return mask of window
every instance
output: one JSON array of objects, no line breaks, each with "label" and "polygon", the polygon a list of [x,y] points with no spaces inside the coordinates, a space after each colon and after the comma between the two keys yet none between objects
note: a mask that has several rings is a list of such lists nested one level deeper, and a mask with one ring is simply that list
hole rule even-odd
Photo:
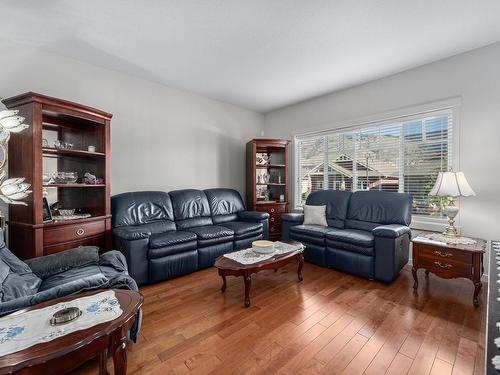
[{"label": "window", "polygon": [[311,192],[324,189],[345,190],[377,190],[410,193],[413,197],[413,214],[431,217],[443,217],[442,209],[445,203],[442,198],[428,196],[439,172],[448,170],[451,166],[452,140],[452,109],[429,112],[421,116],[402,117],[395,121],[389,121],[337,131],[333,130],[316,135],[296,136],[295,160],[297,164],[296,173],[297,182],[295,186],[296,206],[302,206]]}]

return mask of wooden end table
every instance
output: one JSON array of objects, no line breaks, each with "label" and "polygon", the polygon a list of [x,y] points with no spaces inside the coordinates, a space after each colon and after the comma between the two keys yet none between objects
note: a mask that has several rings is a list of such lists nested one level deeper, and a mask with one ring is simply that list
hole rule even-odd
[{"label": "wooden end table", "polygon": [[[218,257],[215,262],[214,266],[218,269],[218,274],[222,277],[223,284],[221,288],[221,292],[224,293],[227,285],[226,276],[241,276],[244,278],[245,292],[245,307],[249,307],[251,303],[250,299],[251,281],[251,275],[264,270],[272,269],[276,270],[293,261],[298,261],[298,268],[297,272],[299,281],[303,281],[302,271],[304,260],[303,252],[304,248],[281,255],[277,255],[257,263],[245,265],[223,256]],[[301,243],[294,241],[283,241],[292,245],[297,244],[302,246]]]},{"label": "wooden end table", "polygon": [[473,304],[477,307],[479,304],[478,296],[482,286],[481,277],[484,271],[483,261],[483,257],[486,247],[486,240],[474,238],[476,243],[471,245],[429,242],[424,240],[419,240],[419,237],[428,238],[429,234],[425,234],[419,236],[412,240],[413,246],[413,263],[412,272],[414,280],[414,284],[413,288],[417,293],[418,283],[417,270],[424,267],[426,276],[431,272],[442,278],[449,279],[462,277],[471,280],[474,284]]},{"label": "wooden end table", "polygon": [[[113,289],[123,312],[120,317],[108,322],[102,323],[84,330],[77,331],[45,343],[40,343],[26,349],[0,357],[0,374],[64,374],[75,369],[89,359],[99,356],[99,375],[109,375],[106,366],[108,350],[113,353],[114,366],[115,374],[124,375],[127,371],[127,364],[126,347],[127,339],[126,335],[135,321],[136,315],[143,303],[143,296],[139,293],[134,291]],[[91,295],[104,291],[105,290],[96,290],[76,295],[63,297],[45,302],[16,312],[13,314],[21,314],[27,311],[33,310]]]}]

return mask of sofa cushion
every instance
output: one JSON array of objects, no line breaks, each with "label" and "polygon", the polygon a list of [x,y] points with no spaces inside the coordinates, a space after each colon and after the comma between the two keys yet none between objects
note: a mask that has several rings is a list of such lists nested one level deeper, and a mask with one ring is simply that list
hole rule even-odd
[{"label": "sofa cushion", "polygon": [[403,193],[376,191],[359,191],[352,194],[349,204],[346,223],[346,227],[356,229],[370,231],[381,224],[399,224],[409,226],[411,219],[412,199],[409,194]]},{"label": "sofa cushion", "polygon": [[149,248],[152,249],[176,245],[187,242],[192,241],[196,241],[197,237],[195,233],[184,231],[171,231],[173,232],[160,233],[151,235],[149,243]]},{"label": "sofa cushion", "polygon": [[172,255],[189,251],[196,250],[197,246],[197,235],[191,232],[179,231],[175,231],[171,232],[152,235],[149,244],[148,259],[156,259]]},{"label": "sofa cushion", "polygon": [[263,228],[263,223],[240,222],[236,221],[232,221],[230,222],[226,222],[221,225],[222,226],[229,229],[233,231],[234,233],[235,240],[238,240],[256,236],[257,235],[262,234]]},{"label": "sofa cushion", "polygon": [[292,226],[290,229],[290,237],[301,242],[319,245],[324,245],[325,241],[325,236],[327,231],[330,227],[326,227],[317,225],[305,225],[301,224],[301,225]]},{"label": "sofa cushion", "polygon": [[5,302],[19,298],[33,295],[37,293],[42,282],[42,280],[32,272],[28,265],[16,257],[4,244],[2,239],[0,253],[0,270],[2,281],[0,291],[1,301]]},{"label": "sofa cushion", "polygon": [[234,221],[237,217],[237,213],[246,210],[241,196],[238,191],[232,189],[220,188],[215,189],[208,189],[204,190],[208,200],[212,217],[213,223],[216,224],[230,221]]},{"label": "sofa cushion", "polygon": [[330,228],[326,233],[326,239],[333,240],[339,242],[343,242],[363,247],[374,247],[374,237],[371,232],[353,229],[342,229]]},{"label": "sofa cushion", "polygon": [[326,216],[329,227],[344,228],[344,222],[346,218],[349,203],[352,193],[347,191],[331,190],[320,190],[314,192],[309,195],[306,201],[306,205],[312,205],[316,206],[321,205],[326,205]]},{"label": "sofa cushion", "polygon": [[[88,267],[73,268],[61,273],[53,275],[47,278],[42,282],[39,290],[40,292],[54,288],[60,288],[63,286],[68,286],[73,285],[81,292],[95,288],[102,287],[107,283],[108,279],[101,271],[100,266],[86,266]],[[55,299],[60,296],[54,296]]]},{"label": "sofa cushion", "polygon": [[26,260],[27,264],[36,275],[42,279],[68,270],[72,268],[96,265],[99,263],[99,248],[94,246],[82,246],[75,248],[66,250],[53,254],[47,255],[42,257],[38,257]]},{"label": "sofa cushion", "polygon": [[216,244],[225,242],[232,241],[234,237],[234,231],[228,228],[221,226],[214,225],[205,226],[189,228],[189,231],[196,234],[199,246],[208,246]]},{"label": "sofa cushion", "polygon": [[351,243],[340,241],[335,240],[327,238],[326,241],[326,249],[338,249],[351,252],[370,256],[374,256],[374,247],[367,247],[358,245]]},{"label": "sofa cushion", "polygon": [[183,190],[171,191],[169,194],[172,200],[174,216],[177,228],[181,230],[189,228],[209,225],[213,224],[211,217],[210,207],[206,196],[203,191],[192,189],[187,189]]},{"label": "sofa cushion", "polygon": [[141,192],[129,192],[116,195],[111,198],[112,218],[112,226],[117,227],[124,226],[139,225],[157,221],[164,221],[163,225],[166,225],[170,228],[165,230],[175,230],[174,218],[171,199],[167,193],[158,191],[143,191]]}]

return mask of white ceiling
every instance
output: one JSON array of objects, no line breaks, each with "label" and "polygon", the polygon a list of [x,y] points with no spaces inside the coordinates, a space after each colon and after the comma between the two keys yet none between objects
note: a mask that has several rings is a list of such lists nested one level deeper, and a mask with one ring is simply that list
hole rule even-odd
[{"label": "white ceiling", "polygon": [[282,0],[105,0],[0,0],[0,38],[27,44],[66,56],[154,81],[262,112],[268,111],[316,96],[365,82],[495,42],[500,40],[500,1],[496,0]]}]

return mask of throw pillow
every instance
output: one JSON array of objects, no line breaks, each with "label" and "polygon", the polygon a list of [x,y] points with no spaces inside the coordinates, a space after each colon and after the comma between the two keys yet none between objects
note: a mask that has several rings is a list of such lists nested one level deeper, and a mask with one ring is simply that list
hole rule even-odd
[{"label": "throw pillow", "polygon": [[326,205],[317,206],[303,205],[304,215],[304,220],[303,225],[311,225],[328,226],[326,218]]}]

